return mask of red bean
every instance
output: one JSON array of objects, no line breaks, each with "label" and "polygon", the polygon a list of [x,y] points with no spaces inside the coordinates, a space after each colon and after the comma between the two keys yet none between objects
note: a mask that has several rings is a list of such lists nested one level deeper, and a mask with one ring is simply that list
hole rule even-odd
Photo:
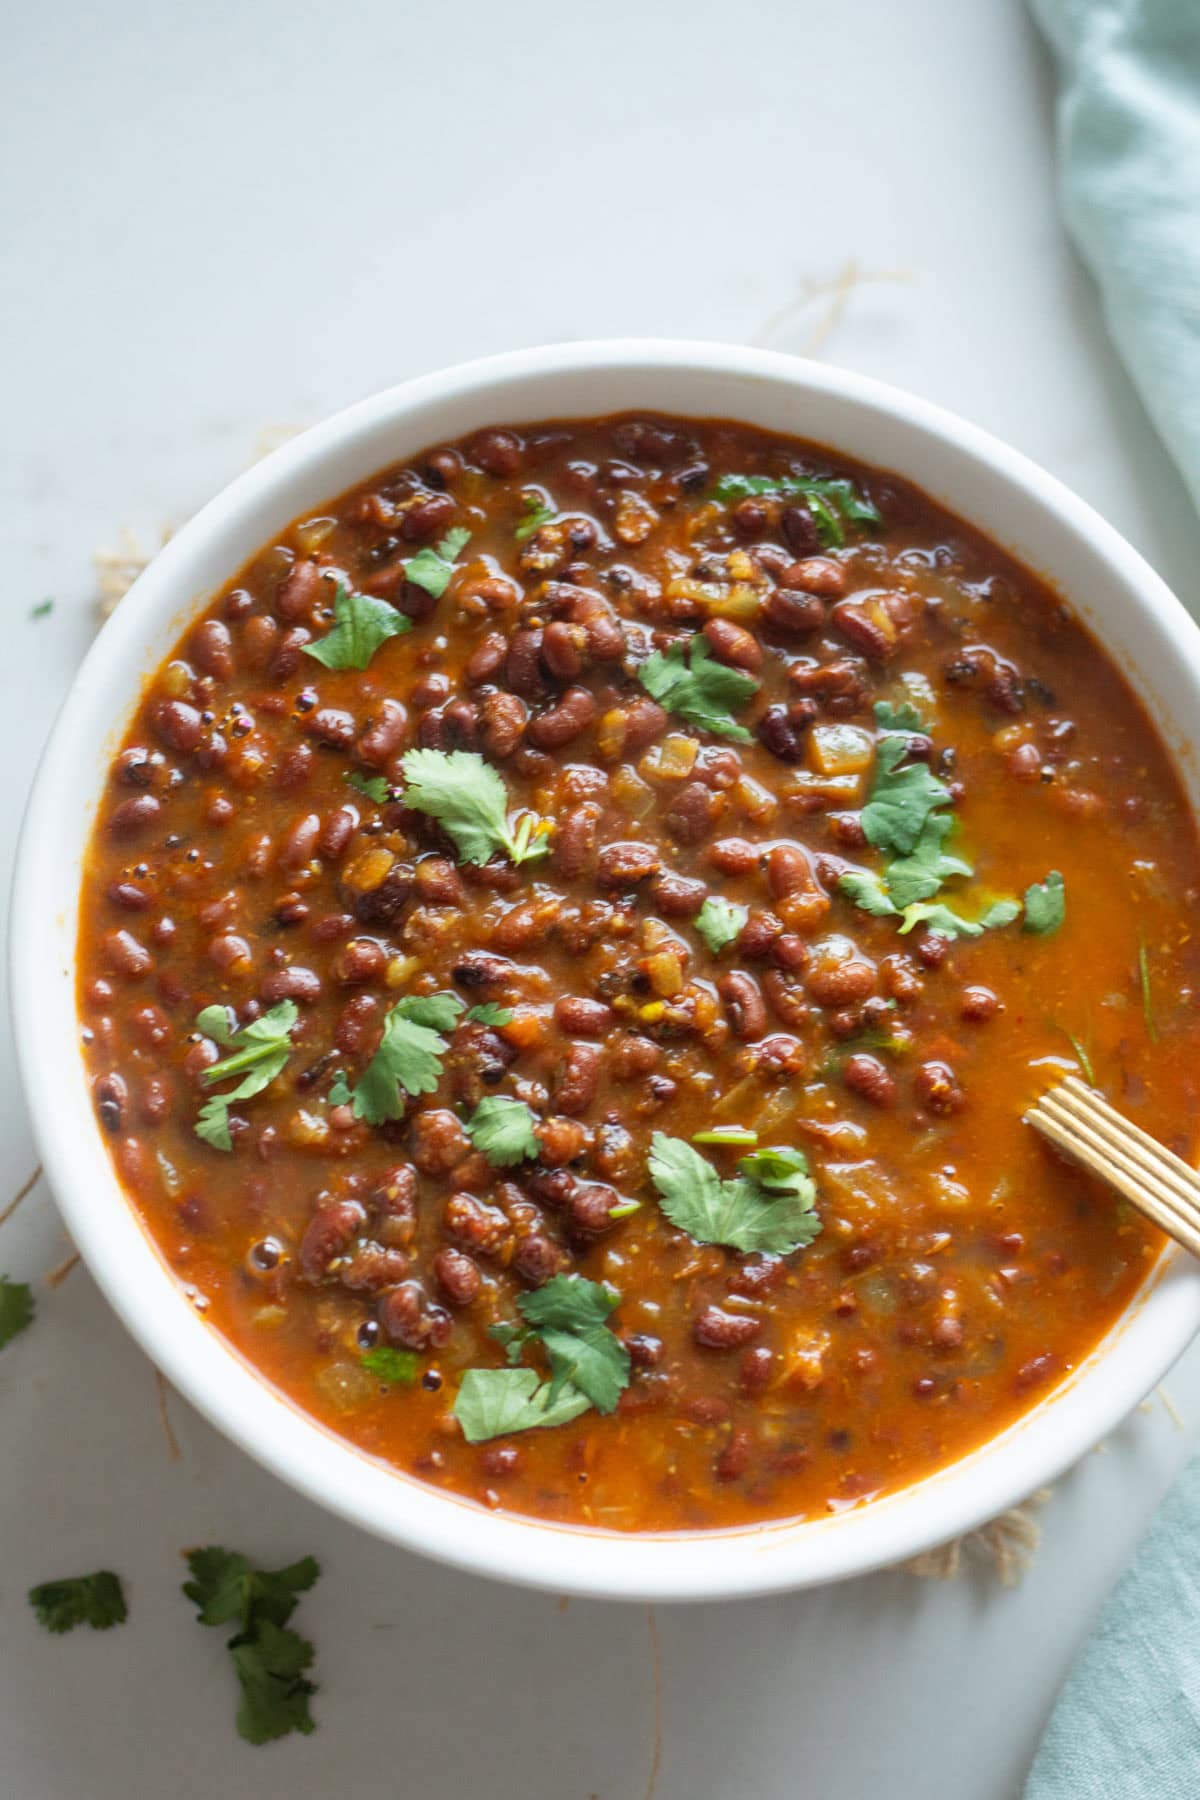
[{"label": "red bean", "polygon": [[839,599],[845,594],[847,582],[846,573],[840,564],[826,557],[809,557],[791,564],[778,575],[779,586],[786,590],[799,591],[824,598]]},{"label": "red bean", "polygon": [[316,609],[327,597],[332,598],[333,587],[323,579],[321,566],[312,560],[304,559],[294,563],[280,584],[276,598],[275,609],[280,618],[292,624],[303,621],[311,624]]},{"label": "red bean", "polygon": [[320,816],[314,812],[297,816],[289,827],[277,853],[277,866],[288,872],[297,871],[307,866],[314,857],[321,826]]},{"label": "red bean", "polygon": [[419,500],[417,504],[407,509],[400,522],[400,534],[407,542],[423,542],[444,532],[452,523],[457,513],[457,506],[452,497],[444,493],[430,495]]},{"label": "red bean", "polygon": [[302,1270],[309,1281],[317,1281],[327,1273],[331,1262],[343,1253],[365,1224],[364,1208],[356,1201],[347,1199],[326,1203],[315,1212],[306,1229],[300,1245],[299,1258]]},{"label": "red bean", "polygon": [[495,429],[482,432],[469,447],[468,454],[486,473],[498,479],[511,478],[521,471],[524,461],[524,449],[520,438],[513,432]]},{"label": "red bean", "polygon": [[482,1279],[479,1269],[469,1255],[456,1248],[446,1248],[435,1254],[432,1264],[433,1272],[448,1300],[457,1307],[467,1306],[477,1298],[482,1288]]},{"label": "red bean", "polygon": [[471,1147],[459,1121],[453,1113],[446,1109],[432,1108],[415,1113],[411,1125],[411,1160],[422,1173],[433,1175],[446,1174],[467,1155]]},{"label": "red bean", "polygon": [[265,1005],[273,1006],[287,1000],[310,1003],[319,998],[321,991],[321,979],[315,971],[301,966],[291,966],[274,971],[263,980],[260,992]]},{"label": "red bean", "polygon": [[884,1064],[874,1055],[857,1053],[848,1057],[843,1068],[843,1079],[847,1087],[877,1107],[886,1110],[895,1104],[897,1093],[895,1080]]},{"label": "red bean", "polygon": [[697,1314],[693,1322],[693,1339],[702,1347],[721,1350],[745,1346],[758,1335],[762,1328],[762,1320],[743,1314],[732,1314],[719,1307],[710,1305]]},{"label": "red bean", "polygon": [[379,1306],[379,1322],[386,1335],[393,1341],[416,1350],[443,1346],[449,1341],[453,1327],[450,1315],[441,1307],[430,1301],[419,1283],[408,1280],[384,1295]]},{"label": "red bean", "polygon": [[718,984],[718,991],[725,1007],[734,1036],[742,1042],[753,1041],[763,1036],[767,1027],[766,1009],[758,985],[751,976],[743,971],[734,971],[722,977]]},{"label": "red bean", "polygon": [[227,625],[218,619],[210,618],[203,621],[193,633],[190,642],[190,652],[195,663],[203,672],[222,682],[229,680],[234,671],[232,638]]},{"label": "red bean", "polygon": [[761,847],[742,838],[732,837],[718,840],[709,847],[706,853],[707,861],[723,873],[729,875],[744,875],[757,868],[762,852]]},{"label": "red bean", "polygon": [[586,802],[567,813],[552,840],[553,858],[557,872],[565,878],[570,879],[583,874],[588,867],[595,853],[597,832],[602,813],[601,807],[593,802]]},{"label": "red bean", "polygon": [[748,671],[757,671],[762,665],[763,655],[761,647],[750,632],[730,621],[720,618],[711,618],[704,626],[703,633],[716,657],[726,664]]},{"label": "red bean", "polygon": [[547,750],[560,749],[575,738],[591,724],[596,712],[596,704],[590,690],[580,687],[570,687],[555,705],[530,720],[527,733],[530,742],[539,748]]},{"label": "red bean", "polygon": [[518,1241],[513,1258],[513,1267],[530,1285],[541,1286],[553,1276],[569,1267],[570,1258],[564,1249],[543,1233],[534,1232],[523,1237]]},{"label": "red bean", "polygon": [[555,1021],[561,1031],[574,1036],[603,1038],[610,1029],[614,1019],[613,1008],[606,1003],[585,997],[568,995],[561,998],[556,1002],[554,1010]]},{"label": "red bean", "polygon": [[159,736],[170,748],[182,753],[194,752],[204,733],[204,723],[200,711],[179,699],[161,701],[154,710],[153,721]]},{"label": "red bean", "polygon": [[596,1094],[602,1065],[602,1054],[595,1045],[575,1041],[569,1047],[555,1082],[555,1102],[561,1112],[573,1116],[584,1112]]},{"label": "red bean", "polygon": [[944,1061],[930,1060],[919,1065],[914,1078],[914,1087],[918,1101],[929,1111],[939,1116],[947,1116],[960,1110],[966,1100],[954,1070]]},{"label": "red bean", "polygon": [[158,820],[162,812],[161,802],[154,795],[142,793],[131,797],[121,802],[109,817],[107,828],[111,835],[119,838],[132,836],[143,831]]},{"label": "red bean", "polygon": [[355,748],[357,758],[373,767],[384,767],[406,740],[408,729],[408,717],[406,709],[398,700],[386,698],[380,703],[378,715],[357,741]]},{"label": "red bean", "polygon": [[127,980],[137,980],[148,974],[154,966],[154,959],[150,952],[128,930],[120,929],[106,933],[101,942],[101,949],[105,964],[111,971]]},{"label": "red bean", "polygon": [[343,946],[334,959],[333,968],[338,981],[346,985],[355,985],[374,981],[382,974],[387,962],[386,953],[378,943],[369,939],[355,939]]},{"label": "red bean", "polygon": [[601,886],[616,889],[634,886],[658,872],[661,860],[659,854],[651,844],[638,841],[623,841],[604,846],[597,859],[597,881]]}]

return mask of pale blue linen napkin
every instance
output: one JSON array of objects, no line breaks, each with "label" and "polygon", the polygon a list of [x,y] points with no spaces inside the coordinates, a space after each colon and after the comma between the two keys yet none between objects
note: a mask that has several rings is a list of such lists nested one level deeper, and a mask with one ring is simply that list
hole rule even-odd
[{"label": "pale blue linen napkin", "polygon": [[[1200,0],[1030,0],[1031,8],[1055,49],[1061,85],[1058,124],[1062,208],[1075,242],[1097,278],[1112,335],[1151,415],[1200,507]],[[1028,1780],[1024,1800],[1197,1800],[1200,1795],[1200,1461],[1182,1475],[1115,1591],[1061,1693]]]},{"label": "pale blue linen napkin", "polygon": [[1151,415],[1200,507],[1200,0],[1030,0],[1031,9],[1055,50],[1060,83],[1057,118],[1062,210],[1073,239],[1098,281],[1109,329]]}]

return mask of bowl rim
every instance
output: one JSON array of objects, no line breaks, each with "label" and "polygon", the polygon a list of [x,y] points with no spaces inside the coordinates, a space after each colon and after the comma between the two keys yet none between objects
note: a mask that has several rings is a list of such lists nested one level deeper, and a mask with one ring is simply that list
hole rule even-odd
[{"label": "bowl rim", "polygon": [[[723,1531],[624,1535],[490,1511],[387,1468],[301,1411],[199,1318],[120,1188],[89,1106],[65,1118],[57,1095],[64,1059],[71,1059],[82,1092],[82,1057],[45,1016],[46,983],[73,981],[46,897],[62,889],[61,858],[66,850],[74,886],[93,808],[82,838],[62,821],[60,799],[82,755],[126,721],[148,668],[151,637],[172,641],[215,590],[196,576],[207,550],[249,519],[269,514],[279,531],[302,509],[286,497],[303,478],[421,409],[482,397],[478,428],[503,419],[574,416],[569,408],[521,411],[520,388],[592,373],[633,382],[666,373],[729,377],[745,389],[745,420],[753,424],[756,383],[842,403],[951,450],[1028,508],[1047,512],[1112,570],[1160,658],[1177,656],[1193,702],[1200,704],[1200,630],[1142,557],[1084,501],[1021,453],[949,411],[868,376],[771,351],[713,342],[652,338],[567,342],[481,358],[409,380],[348,407],[282,446],[231,482],[184,525],[144,571],[92,645],[64,699],[32,783],[16,853],[9,947],[17,1058],[37,1145],[65,1223],[108,1301],[147,1354],[197,1410],[274,1474],[332,1512],[386,1539],[468,1571],[559,1592],[637,1600],[712,1600],[811,1586],[902,1562],[1001,1513],[1077,1460],[1145,1396],[1200,1329],[1200,1269],[1166,1251],[1131,1305],[1072,1377],[1006,1430],[939,1471],[860,1508],[818,1521],[780,1521]],[[610,411],[665,410],[631,394],[615,396]],[[514,393],[508,414],[483,395]],[[330,475],[327,500],[353,483]],[[96,1152],[109,1172],[96,1193]],[[1195,809],[1197,790],[1180,768]]]}]

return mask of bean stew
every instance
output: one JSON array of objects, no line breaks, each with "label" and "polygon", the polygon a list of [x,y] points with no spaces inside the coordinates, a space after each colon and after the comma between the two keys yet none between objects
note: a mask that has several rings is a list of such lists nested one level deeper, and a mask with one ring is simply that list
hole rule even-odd
[{"label": "bean stew", "polygon": [[151,678],[110,772],[83,880],[78,1003],[94,1104],[128,1198],[194,1306],[273,1385],[364,1453],[493,1509],[618,1531],[725,1528],[855,1507],[947,1464],[1011,1423],[1075,1369],[1145,1281],[1163,1242],[1138,1216],[1047,1150],[1020,1120],[1042,1088],[1074,1069],[1185,1155],[1198,1106],[1200,945],[1188,922],[1200,894],[1197,832],[1171,760],[1123,678],[1059,594],[900,477],[737,423],[637,415],[486,430],[412,458],[296,523],[241,571]]}]

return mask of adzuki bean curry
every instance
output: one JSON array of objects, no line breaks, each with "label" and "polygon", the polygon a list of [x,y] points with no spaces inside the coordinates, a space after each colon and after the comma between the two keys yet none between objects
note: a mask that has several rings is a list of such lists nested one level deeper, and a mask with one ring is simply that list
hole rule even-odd
[{"label": "adzuki bean curry", "polygon": [[1146,1277],[1162,1242],[1137,1216],[1050,1153],[1020,1121],[1025,1104],[1074,1069],[1183,1152],[1198,1100],[1197,834],[1168,755],[1122,677],[1056,592],[899,477],[733,422],[629,416],[486,430],[390,469],[289,529],[242,570],[148,683],[101,803],[83,890],[78,1007],[96,1110],[130,1200],[193,1304],[277,1389],[367,1453],[488,1507],[620,1531],[728,1527],[852,1508],[949,1462],[1013,1421],[1078,1365]]}]

